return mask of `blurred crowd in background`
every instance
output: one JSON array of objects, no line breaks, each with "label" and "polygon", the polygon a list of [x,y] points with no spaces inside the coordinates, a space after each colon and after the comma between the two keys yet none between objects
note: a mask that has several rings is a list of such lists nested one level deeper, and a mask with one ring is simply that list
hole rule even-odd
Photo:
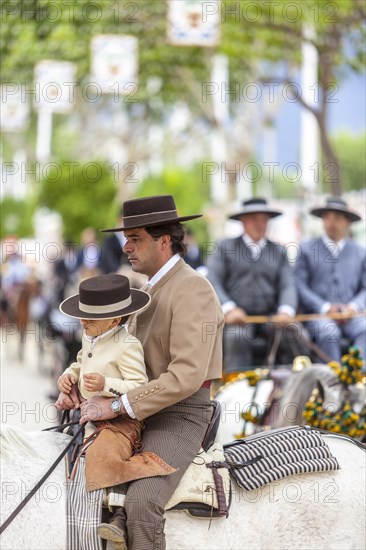
[{"label": "blurred crowd in background", "polygon": [[209,264],[220,240],[242,235],[241,221],[229,219],[243,201],[254,196],[264,197],[283,214],[270,221],[266,237],[284,247],[292,270],[299,253],[300,241],[322,235],[322,223],[308,212],[331,195],[342,196],[363,219],[349,228],[349,239],[365,247],[366,195],[364,33],[365,1],[260,2],[185,0],[140,0],[136,2],[73,0],[61,4],[46,0],[13,0],[1,6],[3,36],[0,51],[4,63],[1,77],[2,137],[0,152],[1,190],[1,322],[4,344],[8,338],[19,339],[18,356],[23,361],[30,325],[38,330],[37,347],[41,355],[49,352],[48,371],[55,380],[80,349],[80,327],[57,310],[63,300],[76,292],[81,281],[96,274],[117,272],[129,275],[132,286],[140,287],[145,279],[132,271],[123,249],[124,233],[107,235],[99,231],[121,221],[121,205],[126,199],[157,194],[173,194],[181,212],[203,212],[203,219],[193,221],[186,233],[188,251],[184,261],[209,278]]}]

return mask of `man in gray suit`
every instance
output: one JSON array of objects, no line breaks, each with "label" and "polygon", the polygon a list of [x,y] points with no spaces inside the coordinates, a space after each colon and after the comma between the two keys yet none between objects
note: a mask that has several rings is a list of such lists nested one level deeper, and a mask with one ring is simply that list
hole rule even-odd
[{"label": "man in gray suit", "polygon": [[[297,309],[297,295],[292,270],[288,262],[285,248],[268,240],[266,234],[269,220],[283,213],[269,208],[265,199],[254,198],[243,202],[242,211],[229,217],[241,221],[244,228],[244,234],[236,238],[225,239],[218,243],[214,251],[208,258],[208,278],[214,287],[222,305],[225,317],[224,352],[224,366],[225,374],[247,370],[253,366],[253,346],[259,336],[265,337],[271,344],[274,326],[282,327],[281,348],[286,343],[288,348],[298,344],[299,326],[292,322]],[[276,324],[258,324],[248,323],[247,315],[271,315]]]},{"label": "man in gray suit", "polygon": [[[331,313],[335,312],[356,313],[364,310],[366,301],[366,250],[348,238],[351,224],[360,220],[360,216],[351,210],[345,201],[337,197],[331,197],[326,202],[325,206],[312,209],[310,214],[322,218],[325,233],[322,237],[309,240],[301,244],[295,268],[295,274],[301,309],[306,313]],[[338,322],[328,319],[319,319],[308,323],[308,330],[317,344],[331,359],[340,361],[341,357],[340,341],[342,336],[350,340],[351,344],[361,347],[364,354],[366,351],[366,317],[355,317],[349,320]]]}]

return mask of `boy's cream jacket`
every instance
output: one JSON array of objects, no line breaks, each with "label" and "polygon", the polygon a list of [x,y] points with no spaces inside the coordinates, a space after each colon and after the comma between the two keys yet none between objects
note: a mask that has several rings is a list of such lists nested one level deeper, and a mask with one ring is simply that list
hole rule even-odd
[{"label": "boy's cream jacket", "polygon": [[[86,399],[95,395],[102,395],[108,397],[118,397],[130,390],[147,383],[148,379],[146,373],[143,350],[140,341],[132,335],[127,333],[122,326],[118,330],[102,338],[96,342],[93,348],[91,343],[83,337],[82,342],[82,348],[78,353],[76,362],[72,363],[64,372],[70,374],[76,378],[81,395]],[[103,390],[96,392],[91,392],[86,390],[83,383],[83,373],[101,373],[105,378],[105,384]]]}]

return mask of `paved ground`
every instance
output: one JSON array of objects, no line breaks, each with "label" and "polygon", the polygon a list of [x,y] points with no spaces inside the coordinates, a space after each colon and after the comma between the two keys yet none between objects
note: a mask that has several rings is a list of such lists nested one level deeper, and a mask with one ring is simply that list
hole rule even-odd
[{"label": "paved ground", "polygon": [[49,345],[41,361],[39,355],[39,346],[36,340],[40,340],[36,334],[29,332],[26,337],[23,360],[19,360],[19,339],[17,334],[12,334],[8,326],[1,331],[0,397],[1,407],[0,419],[2,423],[15,425],[27,431],[40,430],[57,424],[56,410],[48,395],[55,391],[51,374],[54,361],[53,354],[53,346]]}]

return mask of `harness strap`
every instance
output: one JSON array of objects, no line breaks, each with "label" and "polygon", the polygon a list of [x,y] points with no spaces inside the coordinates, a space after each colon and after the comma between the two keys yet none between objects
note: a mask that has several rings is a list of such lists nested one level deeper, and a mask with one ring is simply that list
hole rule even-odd
[{"label": "harness strap", "polygon": [[0,535],[7,528],[14,519],[27,503],[33,496],[42,485],[59,463],[66,454],[69,449],[72,445],[80,433],[84,428],[83,424],[73,437],[66,447],[47,471],[43,476],[24,499],[20,503],[16,508],[0,527]]},{"label": "harness strap", "polygon": [[213,476],[215,484],[216,493],[218,506],[219,515],[227,518],[229,514],[229,508],[226,502],[225,493],[223,485],[223,481],[221,476],[217,469],[217,463],[213,462],[205,465],[206,467],[211,469]]},{"label": "harness strap", "polygon": [[48,428],[43,429],[42,431],[49,431],[53,430],[57,431],[61,431],[65,428],[74,425],[79,424],[79,420],[75,420],[77,421],[72,421],[62,424]]},{"label": "harness strap", "polygon": [[300,331],[297,335],[298,338],[307,346],[322,360],[326,363],[333,361],[333,358],[330,356],[325,352],[314,342],[310,339],[304,336]]}]

